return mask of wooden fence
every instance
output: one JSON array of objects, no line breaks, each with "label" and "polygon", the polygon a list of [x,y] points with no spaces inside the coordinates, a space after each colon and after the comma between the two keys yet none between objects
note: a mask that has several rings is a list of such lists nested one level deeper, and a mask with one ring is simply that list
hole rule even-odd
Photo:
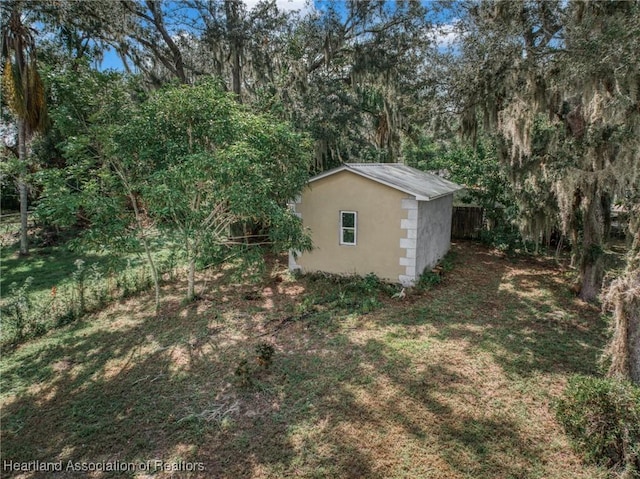
[{"label": "wooden fence", "polygon": [[478,239],[484,224],[484,213],[482,208],[473,206],[465,207],[459,207],[457,206],[453,208],[452,227],[452,239]]}]

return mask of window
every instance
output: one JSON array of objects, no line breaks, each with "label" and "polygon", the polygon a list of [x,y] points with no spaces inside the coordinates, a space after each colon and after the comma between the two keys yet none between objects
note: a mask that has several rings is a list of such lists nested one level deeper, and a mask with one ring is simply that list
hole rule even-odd
[{"label": "window", "polygon": [[349,211],[340,211],[340,244],[345,245],[356,245],[356,241],[357,233],[356,235],[357,225],[357,212]]}]

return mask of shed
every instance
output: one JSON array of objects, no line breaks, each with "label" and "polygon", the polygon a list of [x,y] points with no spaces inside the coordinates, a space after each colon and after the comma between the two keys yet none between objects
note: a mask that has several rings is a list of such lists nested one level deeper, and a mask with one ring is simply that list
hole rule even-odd
[{"label": "shed", "polygon": [[289,257],[289,270],[365,275],[373,272],[383,280],[400,283],[407,286],[414,284],[425,269],[433,267],[447,252],[450,247],[453,195],[461,186],[437,176],[401,164],[368,163],[364,164],[346,164],[313,177],[291,207],[302,220],[304,227],[310,229],[314,250],[299,255],[291,253]]}]

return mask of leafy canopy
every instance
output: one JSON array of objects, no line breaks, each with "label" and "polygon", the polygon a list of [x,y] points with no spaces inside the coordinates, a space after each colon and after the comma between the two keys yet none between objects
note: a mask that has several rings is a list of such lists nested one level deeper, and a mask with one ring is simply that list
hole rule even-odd
[{"label": "leafy canopy", "polygon": [[250,113],[214,83],[210,81],[194,86],[181,86],[164,88],[155,93],[114,135],[115,154],[136,190],[142,197],[149,217],[155,221],[158,227],[176,231],[199,246],[205,242],[233,244],[233,238],[229,238],[229,226],[244,221],[261,222],[269,227],[269,242],[279,249],[306,246],[300,242],[300,222],[287,210],[286,203],[300,192],[308,178],[309,155],[307,141],[288,126],[271,118]]}]

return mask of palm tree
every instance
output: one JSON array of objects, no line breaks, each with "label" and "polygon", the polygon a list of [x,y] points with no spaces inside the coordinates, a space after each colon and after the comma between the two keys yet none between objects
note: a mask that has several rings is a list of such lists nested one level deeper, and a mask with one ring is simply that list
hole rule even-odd
[{"label": "palm tree", "polygon": [[[2,25],[2,58],[4,65],[2,79],[4,96],[7,105],[15,117],[18,133],[18,153],[19,161],[22,167],[18,177],[18,185],[20,200],[21,231],[20,238],[20,255],[28,255],[27,214],[28,192],[26,178],[26,166],[30,141],[35,133],[44,129],[46,122],[47,113],[44,87],[37,69],[35,43],[31,28],[25,25],[22,18],[20,1],[3,3],[3,13],[9,13],[7,23]],[[1,17],[7,18],[6,14]]]}]

